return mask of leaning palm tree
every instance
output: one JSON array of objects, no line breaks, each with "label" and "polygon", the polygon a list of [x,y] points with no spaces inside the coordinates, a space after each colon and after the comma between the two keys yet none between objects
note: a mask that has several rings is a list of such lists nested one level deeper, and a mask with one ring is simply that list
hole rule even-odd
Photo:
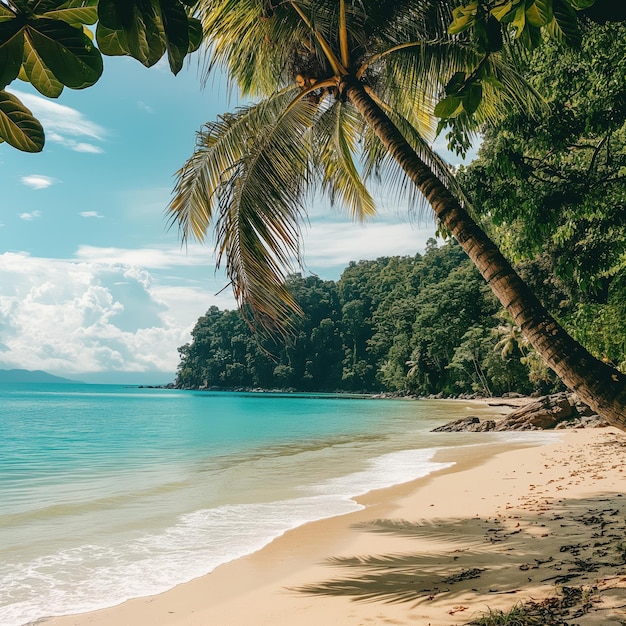
[{"label": "leaning palm tree", "polygon": [[375,213],[375,203],[366,183],[376,179],[429,204],[442,227],[458,241],[532,345],[569,388],[613,424],[626,430],[626,377],[595,358],[567,334],[542,305],[471,216],[471,210],[448,167],[428,146],[435,127],[434,108],[450,84],[467,76],[468,84],[481,73],[488,78],[481,83],[482,95],[467,104],[477,122],[491,119],[502,106],[538,107],[539,100],[497,52],[480,53],[468,40],[446,35],[451,18],[449,3],[439,0],[199,0],[199,15],[207,35],[208,68],[224,67],[232,80],[252,103],[209,123],[198,134],[195,152],[179,172],[170,212],[184,236],[202,240],[213,225],[218,262],[224,259],[235,296],[253,323],[266,328],[287,318],[298,307],[284,286],[284,278],[300,260],[299,229],[311,190],[321,190],[360,220]]}]

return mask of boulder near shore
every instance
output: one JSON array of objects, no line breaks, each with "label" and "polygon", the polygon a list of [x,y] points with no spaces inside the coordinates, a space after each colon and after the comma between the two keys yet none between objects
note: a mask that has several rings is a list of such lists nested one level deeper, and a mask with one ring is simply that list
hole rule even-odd
[{"label": "boulder near shore", "polygon": [[[579,401],[575,394],[563,392],[556,394],[541,397],[515,409],[500,420],[487,419],[482,421],[477,416],[468,416],[448,423],[433,430],[433,432],[476,432],[526,430],[544,430],[570,428],[607,427],[608,423],[595,413],[586,405]],[[491,406],[500,406],[503,404],[487,401]]]}]

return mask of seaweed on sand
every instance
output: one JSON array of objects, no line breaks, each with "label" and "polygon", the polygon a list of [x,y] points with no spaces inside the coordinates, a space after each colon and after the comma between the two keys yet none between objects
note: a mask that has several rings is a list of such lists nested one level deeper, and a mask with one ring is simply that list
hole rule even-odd
[{"label": "seaweed on sand", "polygon": [[531,601],[518,603],[506,612],[491,609],[478,618],[466,624],[466,626],[576,626],[575,622],[567,621],[588,613],[593,603],[593,588],[583,587],[562,587],[556,596],[549,597],[541,601]]}]

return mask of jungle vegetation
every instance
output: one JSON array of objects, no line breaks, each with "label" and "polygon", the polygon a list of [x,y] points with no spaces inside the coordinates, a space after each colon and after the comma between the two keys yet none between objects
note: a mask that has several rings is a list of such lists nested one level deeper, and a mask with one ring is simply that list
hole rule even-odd
[{"label": "jungle vegetation", "polygon": [[[540,122],[514,109],[494,123],[483,125],[483,139],[478,158],[457,175],[461,185],[481,214],[481,224],[514,263],[527,284],[568,331],[602,360],[626,369],[626,223],[625,216],[626,30],[623,24],[585,25],[582,48],[569,51],[548,42],[528,59],[522,72],[531,85],[546,94],[551,114]],[[295,341],[283,347],[267,339],[258,344],[239,313],[211,310],[197,323],[192,344],[182,347],[177,383],[184,386],[291,388],[301,390],[394,391],[422,394],[491,393],[549,391],[560,385],[516,325],[493,298],[458,247],[450,243],[439,248],[432,240],[425,255],[408,258],[395,257],[351,264],[337,283],[291,275],[287,282],[305,316],[299,321],[294,315]],[[212,341],[219,343],[222,368],[213,363],[208,376],[198,351],[210,356]],[[229,348],[228,323],[238,325],[234,336],[245,337],[246,350],[238,355]]]},{"label": "jungle vegetation", "polygon": [[517,60],[538,46],[543,27],[556,39],[578,45],[575,10],[591,3],[512,2],[501,5],[474,1],[467,5],[427,0],[407,0],[362,2],[318,0],[232,4],[229,0],[198,2],[198,14],[207,35],[207,63],[225,68],[234,85],[254,102],[207,124],[198,134],[195,152],[180,170],[170,211],[184,238],[203,239],[214,226],[218,262],[223,261],[236,298],[250,324],[267,331],[288,327],[291,314],[300,310],[285,278],[299,257],[299,230],[312,189],[319,189],[360,219],[373,215],[376,206],[367,184],[373,178],[430,205],[442,231],[455,238],[535,351],[571,390],[612,424],[626,429],[626,376],[607,361],[594,357],[546,308],[475,218],[477,212],[448,167],[430,148],[434,118],[439,117],[438,131],[449,125],[451,142],[463,149],[473,128],[494,123],[509,110],[525,111],[533,121],[549,114],[539,93],[522,74]]},{"label": "jungle vegetation", "polygon": [[[242,389],[287,389],[299,391],[395,392],[413,394],[455,396],[461,394],[500,395],[507,392],[546,393],[563,389],[555,375],[550,371],[501,307],[458,244],[450,241],[440,246],[431,238],[423,255],[392,257],[349,263],[338,281],[325,281],[316,276],[288,276],[287,285],[305,315],[293,315],[294,333],[290,342],[278,341],[252,331],[240,311],[211,308],[196,322],[191,342],[181,347],[176,385],[183,388]],[[550,285],[545,288],[567,327],[574,333],[579,329],[578,305],[568,294],[567,285],[553,277],[552,270],[543,263],[528,263],[522,271],[530,283]],[[620,359],[626,359],[623,343]]]}]

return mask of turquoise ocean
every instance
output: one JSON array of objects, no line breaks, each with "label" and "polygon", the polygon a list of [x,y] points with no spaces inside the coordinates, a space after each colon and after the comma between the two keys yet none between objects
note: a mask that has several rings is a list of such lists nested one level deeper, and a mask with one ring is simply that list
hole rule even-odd
[{"label": "turquoise ocean", "polygon": [[158,593],[207,573],[219,565],[258,550],[289,529],[317,519],[344,514],[362,508],[353,498],[371,490],[410,481],[446,466],[431,459],[443,447],[490,446],[513,440],[539,445],[552,438],[545,434],[511,433],[436,434],[428,431],[448,420],[477,413],[476,407],[461,402],[374,399],[341,395],[200,392],[101,385],[20,385],[0,386],[0,625],[21,626],[48,616],[81,612],[115,605],[127,599]]}]

